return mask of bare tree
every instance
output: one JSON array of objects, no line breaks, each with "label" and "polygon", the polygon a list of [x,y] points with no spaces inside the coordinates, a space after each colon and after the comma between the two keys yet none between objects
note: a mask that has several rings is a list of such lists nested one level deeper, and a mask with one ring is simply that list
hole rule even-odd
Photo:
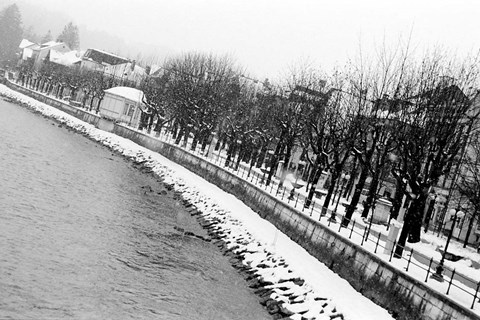
[{"label": "bare tree", "polygon": [[424,58],[418,65],[412,64],[410,75],[403,83],[404,94],[409,94],[404,100],[409,102],[402,108],[397,134],[399,164],[394,168],[393,173],[396,179],[405,181],[411,201],[409,208],[405,214],[403,226],[395,252],[396,257],[401,256],[406,240],[413,243],[420,241],[421,226],[425,204],[432,187],[436,185],[441,177],[448,174],[456,158],[459,154],[465,142],[472,119],[468,114],[472,104],[470,97],[466,95],[471,87],[476,84],[478,72],[476,67],[477,61],[463,61],[459,64],[449,61],[437,54],[433,54]]}]

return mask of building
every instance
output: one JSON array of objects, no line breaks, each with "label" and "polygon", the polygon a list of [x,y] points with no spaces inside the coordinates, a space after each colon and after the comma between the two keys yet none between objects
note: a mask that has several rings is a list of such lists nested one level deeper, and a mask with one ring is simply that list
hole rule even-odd
[{"label": "building", "polygon": [[117,122],[124,123],[130,126],[138,127],[140,123],[141,114],[145,107],[143,101],[144,93],[138,89],[127,87],[114,87],[104,91],[105,95],[100,105],[99,114],[103,117]]},{"label": "building", "polygon": [[40,48],[40,45],[36,43],[32,42],[27,39],[23,39],[20,44],[19,46],[20,52],[20,56],[19,63],[22,63],[28,61],[28,60],[33,58],[33,50],[36,49]]},{"label": "building", "polygon": [[33,60],[33,66],[36,71],[40,69],[52,49],[60,53],[64,53],[72,50],[63,42],[50,41],[33,48],[31,57]]},{"label": "building", "polygon": [[55,50],[50,50],[46,58],[46,61],[55,64],[67,67],[73,67],[77,66],[79,67],[82,60],[81,57],[81,53],[75,50],[66,52],[63,52]]},{"label": "building", "polygon": [[87,69],[96,71],[112,77],[120,81],[127,81],[136,85],[139,85],[142,80],[146,75],[146,70],[135,63],[136,61],[97,49],[91,49],[93,48],[87,50],[83,56],[80,64],[82,69]]},{"label": "building", "polygon": [[113,77],[117,79],[124,80],[133,83],[138,86],[141,82],[147,75],[145,68],[138,66],[134,60],[130,62],[124,63],[116,65],[108,66],[105,68],[104,73]]},{"label": "building", "polygon": [[82,58],[81,65],[81,69],[88,69],[101,72],[105,72],[105,69],[110,66],[118,65],[123,64],[129,62],[128,58],[121,57],[117,55],[109,53],[105,51],[97,49],[87,49],[85,53]]}]

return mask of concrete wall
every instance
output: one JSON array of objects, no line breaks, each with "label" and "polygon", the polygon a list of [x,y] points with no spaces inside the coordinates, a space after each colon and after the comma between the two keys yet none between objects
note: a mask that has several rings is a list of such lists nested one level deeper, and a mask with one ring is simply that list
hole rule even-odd
[{"label": "concrete wall", "polygon": [[[234,195],[245,202],[262,217],[271,221],[281,230],[354,286],[360,292],[395,315],[416,314],[421,314],[424,319],[439,320],[455,319],[460,320],[480,319],[477,315],[448,298],[432,290],[423,283],[392,267],[368,251],[333,232],[309,217],[279,201],[274,197],[246,181],[239,178],[218,166],[175,146],[165,143],[154,138],[132,130],[126,127],[108,122],[102,125],[102,119],[97,116],[18,86],[7,81],[7,85],[12,88],[64,111],[98,127],[107,126],[109,131],[133,141],[151,150],[155,151],[180,164],[202,177]],[[419,319],[415,316],[410,319]]]}]

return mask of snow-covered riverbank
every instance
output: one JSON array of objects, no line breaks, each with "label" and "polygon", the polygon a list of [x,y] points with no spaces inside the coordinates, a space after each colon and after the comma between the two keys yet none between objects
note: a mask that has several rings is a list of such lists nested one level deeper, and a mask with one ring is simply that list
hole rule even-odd
[{"label": "snow-covered riverbank", "polygon": [[246,205],[231,195],[202,179],[181,166],[163,157],[128,140],[100,130],[58,110],[0,85],[0,94],[19,102],[46,116],[54,118],[79,132],[148,167],[174,189],[190,204],[196,207],[205,221],[210,221],[210,227],[221,238],[227,249],[240,258],[238,262],[242,264],[253,274],[251,281],[260,280],[258,284],[266,291],[257,292],[266,299],[262,301],[267,304],[268,296],[278,302],[277,306],[285,315],[291,313],[291,319],[301,319],[301,314],[308,319],[330,319],[335,317],[349,319],[393,319],[386,310],[364,297],[322,263],[311,256],[305,250],[276,229],[272,224],[262,219]]}]

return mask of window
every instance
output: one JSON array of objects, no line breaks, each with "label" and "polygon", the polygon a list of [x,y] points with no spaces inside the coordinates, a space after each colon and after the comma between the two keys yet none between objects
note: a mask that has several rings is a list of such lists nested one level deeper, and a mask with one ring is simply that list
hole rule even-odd
[{"label": "window", "polygon": [[133,116],[135,109],[136,108],[132,105],[129,105],[128,116],[131,117]]},{"label": "window", "polygon": [[124,107],[123,114],[130,117],[133,116],[135,110],[135,106],[131,104],[126,103]]}]

